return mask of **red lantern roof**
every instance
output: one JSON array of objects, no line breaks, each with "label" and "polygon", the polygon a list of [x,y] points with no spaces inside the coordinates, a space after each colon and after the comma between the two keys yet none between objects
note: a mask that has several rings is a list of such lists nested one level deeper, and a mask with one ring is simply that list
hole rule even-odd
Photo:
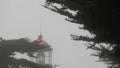
[{"label": "red lantern roof", "polygon": [[47,47],[42,50],[46,51],[52,51],[54,50],[50,47]]},{"label": "red lantern roof", "polygon": [[50,47],[50,45],[46,42],[42,40],[42,41],[39,42],[39,45],[42,46]]},{"label": "red lantern roof", "polygon": [[39,35],[39,39],[38,37],[39,43],[37,43],[41,46],[42,46],[46,47],[42,50],[47,51],[52,51],[53,50],[49,44],[43,40],[42,41],[43,36],[41,35]]}]

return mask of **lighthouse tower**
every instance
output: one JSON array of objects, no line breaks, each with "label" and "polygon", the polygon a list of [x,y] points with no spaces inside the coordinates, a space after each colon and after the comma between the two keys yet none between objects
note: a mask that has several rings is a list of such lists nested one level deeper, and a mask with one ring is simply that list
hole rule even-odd
[{"label": "lighthouse tower", "polygon": [[39,46],[40,46],[44,47],[38,51],[37,54],[36,60],[37,64],[46,65],[47,64],[48,65],[52,65],[52,53],[53,49],[51,47],[47,42],[43,40],[43,36],[41,35],[40,34],[38,40],[39,42],[38,41]]}]

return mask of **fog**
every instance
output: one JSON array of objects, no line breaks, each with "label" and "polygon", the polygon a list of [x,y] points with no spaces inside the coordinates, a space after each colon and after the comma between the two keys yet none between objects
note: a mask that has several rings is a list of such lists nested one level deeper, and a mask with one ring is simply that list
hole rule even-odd
[{"label": "fog", "polygon": [[[40,5],[42,5],[44,4],[44,0],[0,0],[0,37],[2,37],[5,39],[12,39],[28,37],[30,40],[34,40],[38,38],[38,36],[40,33],[40,23],[43,25],[41,25],[42,27],[41,32],[43,36],[43,39],[49,43],[53,48],[53,65],[56,64],[60,65],[60,67],[58,68],[106,68],[104,64],[102,63],[96,62],[98,59],[99,58],[89,55],[94,52],[90,50],[86,50],[86,48],[84,44],[86,42],[78,41],[74,41],[70,36],[70,34],[75,34],[80,35],[78,34],[85,35],[89,35],[89,32],[77,29],[80,25],[72,23],[69,22],[64,20],[65,18],[65,17],[60,15],[45,8]],[[24,57],[23,55],[19,55],[19,56]]]}]

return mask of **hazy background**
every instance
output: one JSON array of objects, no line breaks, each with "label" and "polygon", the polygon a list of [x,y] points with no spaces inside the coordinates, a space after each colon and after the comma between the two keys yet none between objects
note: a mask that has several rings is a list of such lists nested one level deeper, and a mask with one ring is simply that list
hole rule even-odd
[{"label": "hazy background", "polygon": [[[71,23],[68,22],[64,20],[65,17],[51,11],[41,6],[42,5],[44,4],[44,0],[0,0],[0,37],[2,37],[5,39],[14,39],[27,37],[31,40],[33,40],[37,39],[39,34],[40,34],[40,23],[42,23],[42,33],[44,37],[44,40],[48,42],[53,48],[53,64],[58,64],[61,66],[58,68],[106,68],[104,64],[102,63],[95,62],[98,58],[89,55],[93,52],[89,50],[86,50],[86,48],[83,43],[85,42],[75,41],[71,40],[70,34],[75,34],[88,35],[90,34],[86,31],[79,30],[78,27],[79,25]],[[23,57],[22,55],[19,56]]]}]

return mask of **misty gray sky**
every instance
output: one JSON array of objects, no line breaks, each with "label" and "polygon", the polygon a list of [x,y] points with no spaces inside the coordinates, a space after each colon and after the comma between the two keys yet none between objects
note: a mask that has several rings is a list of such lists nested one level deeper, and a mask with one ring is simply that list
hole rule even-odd
[{"label": "misty gray sky", "polygon": [[53,48],[53,64],[58,64],[61,66],[58,68],[106,68],[104,64],[95,62],[97,59],[96,57],[90,56],[91,52],[90,50],[86,51],[86,47],[84,46],[83,42],[71,40],[70,34],[75,34],[80,35],[78,34],[85,35],[89,35],[89,32],[80,30],[78,28],[79,25],[71,23],[68,22],[64,20],[65,17],[51,11],[41,6],[41,4],[44,4],[44,0],[0,0],[0,37],[2,37],[5,39],[14,39],[27,37],[31,40],[33,40],[37,39],[37,38],[40,33],[40,23],[42,23],[42,33],[44,37],[44,40],[48,42]]}]

